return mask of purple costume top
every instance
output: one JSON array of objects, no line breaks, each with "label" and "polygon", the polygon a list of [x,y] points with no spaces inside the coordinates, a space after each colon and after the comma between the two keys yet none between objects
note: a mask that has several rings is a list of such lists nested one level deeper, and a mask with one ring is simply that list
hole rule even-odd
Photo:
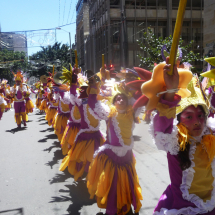
[{"label": "purple costume top", "polygon": [[58,99],[59,103],[58,104],[58,114],[69,114],[70,110],[69,112],[69,108],[68,110],[64,110],[68,108],[63,107],[61,106],[65,106],[70,104],[70,93],[68,92],[58,92],[58,96],[59,94]]},{"label": "purple costume top", "polygon": [[210,113],[208,117],[210,117],[214,118],[215,110],[215,93],[213,89],[213,87],[209,87],[208,90],[208,94],[210,94],[210,99],[209,97],[210,105]]},{"label": "purple costume top", "polygon": [[[133,146],[134,143],[132,134],[134,127],[133,109],[131,115],[132,115],[130,119],[122,113],[113,114],[112,116],[109,116],[111,111],[111,106],[108,105],[103,102],[99,101],[97,101],[96,96],[98,95],[94,94],[90,94],[89,96],[88,103],[90,107],[93,111],[95,113],[94,115],[97,119],[101,120],[105,120],[107,125],[107,137],[106,141],[103,146],[100,147],[98,151],[94,154],[94,158],[99,152],[109,149],[115,154],[120,157],[121,157],[125,156],[127,152],[132,150]],[[140,108],[137,112],[136,110],[135,116],[138,116],[142,108]]]},{"label": "purple costume top", "polygon": [[76,105],[77,106],[80,114],[81,115],[80,124],[80,129],[76,137],[75,142],[83,132],[94,132],[99,131],[100,125],[100,119],[99,121],[96,117],[95,119],[95,114],[93,110],[89,107],[88,102],[88,98],[83,99],[79,99],[77,96],[77,94],[76,90],[77,86],[76,85],[72,85],[70,91],[71,95],[71,102],[74,106],[74,109]]},{"label": "purple costume top", "polygon": [[16,86],[16,88],[12,87],[11,89],[11,93],[15,94],[14,95],[14,102],[23,102],[24,100],[23,92],[26,92],[27,90],[26,86],[24,85],[22,85],[22,89],[20,86]]},{"label": "purple costume top", "polygon": [[[200,163],[195,163],[195,159],[196,155],[197,147],[202,147],[201,145],[197,146],[197,143],[200,143],[203,135],[210,134],[210,131],[206,126],[202,133],[199,137],[195,137],[195,140],[191,140],[189,156],[191,162],[191,166],[186,170],[182,171],[179,165],[179,161],[178,154],[179,150],[177,123],[179,122],[175,119],[171,118],[169,119],[165,116],[160,116],[159,111],[154,117],[150,126],[150,131],[152,135],[153,140],[156,145],[158,149],[166,151],[168,160],[169,172],[171,183],[164,192],[160,198],[158,204],[155,209],[153,215],[189,215],[204,214],[211,215],[215,214],[215,179],[214,181],[215,173],[215,159],[211,162],[212,179],[213,183],[212,184],[213,189],[209,194],[209,199],[205,201],[198,196],[195,192],[191,193],[190,192],[195,175],[195,171],[199,171],[203,168],[206,169],[206,167],[201,167]],[[171,102],[166,101],[161,98],[160,103],[167,105],[171,108],[176,106],[180,100],[178,96],[175,101]],[[199,187],[204,187],[205,184],[201,184],[199,181]],[[206,179],[202,178],[202,182]]]}]

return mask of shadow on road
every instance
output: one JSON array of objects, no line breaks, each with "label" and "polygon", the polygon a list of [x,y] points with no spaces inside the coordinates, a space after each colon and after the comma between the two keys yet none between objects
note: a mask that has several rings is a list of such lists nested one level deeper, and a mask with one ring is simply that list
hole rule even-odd
[{"label": "shadow on road", "polygon": [[39,113],[39,112],[34,115],[40,115],[44,117],[45,114],[43,113]]},{"label": "shadow on road", "polygon": [[8,210],[0,211],[0,215],[1,214],[8,215],[6,214],[11,215],[24,215],[24,211],[23,208],[20,208],[16,209]]},{"label": "shadow on road", "polygon": [[[73,203],[71,204],[70,204],[67,210],[70,215],[77,215],[82,214],[78,211],[84,206],[91,205],[95,203],[96,203],[95,199],[90,199],[90,196],[87,189],[86,182],[86,181],[81,180],[83,181],[75,182],[71,185],[65,185],[66,188],[68,188],[67,190],[61,189],[59,191],[62,195],[60,196],[52,197],[52,199],[49,203],[63,202],[67,202],[68,201]],[[63,195],[63,193],[65,193],[65,195]]]},{"label": "shadow on road", "polygon": [[141,136],[133,135],[134,142],[135,141],[140,141],[142,137]]},{"label": "shadow on road", "polygon": [[54,141],[56,142],[52,143],[52,147],[51,145],[50,147],[43,150],[44,151],[48,151],[50,153],[53,148],[59,148],[60,144],[58,141]]},{"label": "shadow on road", "polygon": [[52,169],[54,165],[59,163],[59,159],[60,160],[64,158],[64,154],[63,156],[62,153],[61,149],[57,150],[54,152],[53,160],[48,162],[49,163],[44,164],[51,167],[51,169]]},{"label": "shadow on road", "polygon": [[[51,135],[46,135],[45,138],[38,140],[38,142],[47,142],[48,139],[58,139],[56,134],[49,134]],[[59,145],[60,145],[60,144],[59,143]]]},{"label": "shadow on road", "polygon": [[45,118],[42,118],[37,121],[38,122],[40,122],[46,120]]},{"label": "shadow on road", "polygon": [[50,183],[50,184],[59,183],[60,182],[64,182],[69,178],[73,178],[73,176],[69,173],[67,169],[65,169],[63,173],[62,171],[62,174],[59,174],[59,173],[54,176],[56,177],[53,177],[50,181],[49,179]]},{"label": "shadow on road", "polygon": [[6,132],[10,132],[14,134],[15,133],[17,132],[26,130],[27,127],[22,127],[20,128],[14,128],[10,130],[6,130]]},{"label": "shadow on road", "polygon": [[38,131],[41,132],[45,132],[49,131],[50,132],[54,132],[54,128],[53,127],[49,127],[51,128],[48,128],[44,130]]},{"label": "shadow on road", "polygon": [[47,121],[43,123],[38,124],[41,125],[45,125],[49,123]]}]

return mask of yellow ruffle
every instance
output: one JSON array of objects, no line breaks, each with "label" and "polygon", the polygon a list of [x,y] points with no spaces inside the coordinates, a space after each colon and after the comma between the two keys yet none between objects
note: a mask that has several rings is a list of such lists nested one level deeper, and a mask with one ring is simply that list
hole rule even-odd
[{"label": "yellow ruffle", "polygon": [[[58,140],[61,141],[62,137],[63,137],[64,131],[66,127],[68,119],[68,117],[64,115],[59,115],[61,114],[57,115],[56,120],[55,118],[54,127],[53,125],[55,132],[55,133],[58,137]],[[63,129],[62,134],[61,132],[61,128]]]},{"label": "yellow ruffle", "polygon": [[27,115],[28,113],[32,113],[33,111],[34,106],[33,102],[29,99],[26,103],[26,111]]},{"label": "yellow ruffle", "polygon": [[208,163],[207,168],[210,167],[211,164],[215,156],[215,136],[211,134],[207,134],[209,135],[204,135],[201,142],[203,143],[204,148],[206,151],[208,155],[209,162]]},{"label": "yellow ruffle", "polygon": [[69,130],[69,126],[68,128],[67,126],[65,130],[62,138],[61,141],[62,154],[65,155],[66,155],[71,147],[74,143],[77,133],[79,132],[79,128],[76,127],[72,128],[71,126]]},{"label": "yellow ruffle", "polygon": [[160,103],[158,103],[156,108],[159,113],[159,116],[164,116],[168,118],[168,119],[175,118],[176,114],[176,107],[169,108],[169,106],[165,104],[163,104],[159,102]]},{"label": "yellow ruffle", "polygon": [[[67,166],[68,166],[68,170],[70,173],[70,174],[74,176],[74,180],[76,181],[83,175],[87,162],[91,162],[93,158],[94,152],[94,140],[92,139],[90,140],[84,141],[80,141],[75,144],[73,144],[71,149],[69,150],[68,154],[63,160],[61,165],[59,169],[60,171],[64,171]],[[76,163],[82,163],[83,161],[83,165],[81,170],[79,171],[76,170]],[[100,147],[104,142],[104,140],[101,136],[100,141]]]},{"label": "yellow ruffle", "polygon": [[[127,171],[125,167],[120,165],[116,166],[112,161],[107,155],[104,154],[99,157],[97,156],[92,162],[89,168],[89,172],[87,178],[87,187],[90,194],[91,200],[96,194],[97,204],[99,208],[106,208],[109,193],[112,183],[114,175],[115,169],[116,167],[118,172],[117,185],[117,204],[118,214],[124,214],[128,213],[131,207],[132,201],[131,190],[129,182],[129,177]],[[136,173],[135,164],[136,162],[134,156],[132,156],[132,161],[131,165],[127,165],[127,169],[128,168],[132,174],[132,179],[134,186],[134,195],[135,193],[137,207],[135,211],[137,213],[140,209],[142,205],[140,201],[143,199],[141,192],[141,188],[139,184],[139,180]],[[123,213],[121,209],[127,204],[127,211]]]},{"label": "yellow ruffle", "polygon": [[11,104],[9,102],[6,106],[6,108],[10,109],[11,108]]},{"label": "yellow ruffle", "polygon": [[19,113],[15,113],[15,122],[18,124],[16,125],[21,125],[21,114]]},{"label": "yellow ruffle", "polygon": [[1,112],[3,113],[5,109],[5,106],[3,102],[0,106]]},{"label": "yellow ruffle", "polygon": [[47,106],[48,108],[47,104],[47,101],[45,100],[43,100],[39,108],[41,111],[47,111]]},{"label": "yellow ruffle", "polygon": [[51,126],[55,117],[57,113],[57,109],[55,108],[51,108],[50,110],[50,107],[46,113],[45,119],[48,121],[48,125]]},{"label": "yellow ruffle", "polygon": [[42,100],[38,98],[36,100],[36,107],[39,109],[41,105],[41,102]]}]

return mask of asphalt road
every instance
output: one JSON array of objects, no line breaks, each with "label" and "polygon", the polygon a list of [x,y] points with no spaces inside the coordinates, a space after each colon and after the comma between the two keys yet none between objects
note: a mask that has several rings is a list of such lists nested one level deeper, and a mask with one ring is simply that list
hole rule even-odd
[{"label": "asphalt road", "polygon": [[[95,215],[99,210],[95,200],[90,200],[85,180],[76,183],[68,172],[60,172],[58,169],[63,158],[61,151],[59,142],[51,127],[46,123],[44,115],[39,115],[37,109],[29,115],[29,121],[26,128],[17,131],[14,119],[14,110],[4,113],[0,126],[0,198],[0,215],[65,215],[69,214],[76,215]],[[142,190],[143,197],[141,215],[151,215],[157,203],[160,196],[170,182],[169,177],[166,155],[164,152],[158,151],[154,145],[148,132],[148,125],[143,122],[135,127],[134,136],[135,140],[134,153],[137,161],[136,168]],[[101,130],[105,133],[105,124],[102,122]]]}]

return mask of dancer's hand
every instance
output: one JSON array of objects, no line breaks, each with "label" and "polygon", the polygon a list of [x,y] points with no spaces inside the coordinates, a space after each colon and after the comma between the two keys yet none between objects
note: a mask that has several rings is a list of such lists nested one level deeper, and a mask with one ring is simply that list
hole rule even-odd
[{"label": "dancer's hand", "polygon": [[[168,64],[169,62],[169,57],[167,57],[166,60],[166,64],[163,69],[163,74],[165,83],[167,90],[176,89],[178,88],[179,82],[179,76],[178,72],[177,65],[174,65],[173,69],[173,73],[174,74],[170,75],[167,73],[170,72],[170,66],[172,65]],[[174,99],[175,92],[174,94],[174,92],[172,93],[166,93],[164,97],[165,100],[169,101],[173,101]]]}]

